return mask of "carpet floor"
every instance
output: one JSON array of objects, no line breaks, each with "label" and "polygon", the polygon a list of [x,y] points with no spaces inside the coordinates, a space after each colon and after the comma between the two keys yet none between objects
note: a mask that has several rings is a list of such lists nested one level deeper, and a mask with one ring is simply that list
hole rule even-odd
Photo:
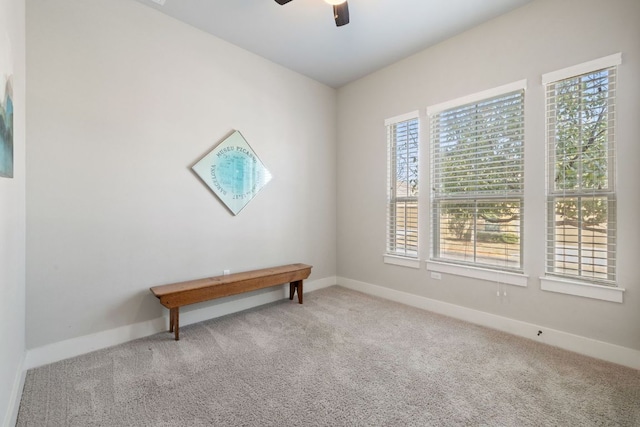
[{"label": "carpet floor", "polygon": [[18,417],[19,426],[640,426],[640,372],[457,320],[334,286],[305,295],[304,306],[287,300],[181,328],[181,339],[178,343],[166,332],[28,371]]}]

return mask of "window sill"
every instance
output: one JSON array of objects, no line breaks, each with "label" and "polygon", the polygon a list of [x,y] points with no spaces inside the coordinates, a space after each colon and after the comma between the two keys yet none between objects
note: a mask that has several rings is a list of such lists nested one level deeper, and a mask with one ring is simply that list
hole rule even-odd
[{"label": "window sill", "polygon": [[528,276],[523,274],[494,270],[476,267],[465,266],[432,261],[426,261],[427,270],[437,272],[444,273],[473,278],[499,283],[523,287],[527,287],[528,283]]},{"label": "window sill", "polygon": [[383,256],[385,264],[389,264],[418,269],[420,268],[420,260],[418,259],[404,257],[385,254]]},{"label": "window sill", "polygon": [[592,284],[584,282],[574,281],[547,276],[545,277],[540,277],[541,285],[541,290],[596,299],[613,302],[622,303],[625,289],[616,287],[612,287]]}]

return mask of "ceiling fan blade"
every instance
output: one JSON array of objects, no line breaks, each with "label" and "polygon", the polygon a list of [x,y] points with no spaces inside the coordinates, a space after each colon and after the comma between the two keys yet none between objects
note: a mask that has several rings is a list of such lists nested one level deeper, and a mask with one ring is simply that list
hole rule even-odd
[{"label": "ceiling fan blade", "polygon": [[339,27],[345,25],[349,23],[349,15],[348,2],[345,1],[344,3],[338,5],[334,5],[333,8],[334,15],[336,26]]},{"label": "ceiling fan blade", "polygon": [[291,1],[292,0],[275,0],[279,5],[283,5]]}]

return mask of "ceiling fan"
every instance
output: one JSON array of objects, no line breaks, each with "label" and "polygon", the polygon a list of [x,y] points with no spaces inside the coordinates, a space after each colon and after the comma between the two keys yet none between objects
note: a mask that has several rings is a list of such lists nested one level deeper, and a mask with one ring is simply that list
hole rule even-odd
[{"label": "ceiling fan", "polygon": [[[329,4],[333,5],[333,9],[335,22],[338,27],[345,25],[349,23],[349,15],[348,4],[346,0],[324,0]],[[278,4],[283,5],[293,0],[275,0]]]}]

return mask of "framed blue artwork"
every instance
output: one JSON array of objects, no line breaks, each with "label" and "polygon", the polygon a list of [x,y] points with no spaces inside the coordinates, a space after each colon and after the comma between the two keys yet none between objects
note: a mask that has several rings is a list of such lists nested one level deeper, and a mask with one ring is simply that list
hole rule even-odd
[{"label": "framed blue artwork", "polygon": [[273,177],[239,131],[235,131],[226,138],[192,167],[193,170],[227,207],[234,215],[238,214]]},{"label": "framed blue artwork", "polygon": [[10,76],[6,81],[3,92],[0,92],[0,177],[4,177],[13,178],[14,173],[13,168],[14,163],[13,156],[13,102],[12,97],[13,97],[11,80]]}]

